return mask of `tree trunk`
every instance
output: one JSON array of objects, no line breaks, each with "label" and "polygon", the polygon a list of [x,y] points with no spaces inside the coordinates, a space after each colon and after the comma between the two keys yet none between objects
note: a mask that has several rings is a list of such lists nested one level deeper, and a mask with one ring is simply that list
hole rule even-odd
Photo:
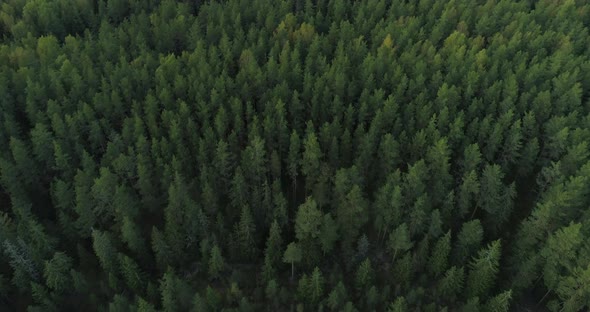
[{"label": "tree trunk", "polygon": [[477,204],[473,212],[472,213],[472,214],[470,218],[470,219],[474,219],[473,218],[478,208]]},{"label": "tree trunk", "polygon": [[297,186],[297,182],[296,178],[292,180],[293,188],[292,195],[293,199],[293,203],[297,202],[296,201],[296,194]]},{"label": "tree trunk", "polygon": [[547,297],[552,290],[553,289],[549,289],[545,294],[539,301],[538,303],[537,301],[537,306]]}]

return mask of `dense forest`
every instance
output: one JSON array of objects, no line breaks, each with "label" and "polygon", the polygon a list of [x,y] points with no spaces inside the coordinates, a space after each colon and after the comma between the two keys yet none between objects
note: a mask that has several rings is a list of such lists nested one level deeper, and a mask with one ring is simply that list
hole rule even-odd
[{"label": "dense forest", "polygon": [[583,311],[590,307],[590,5],[586,0],[210,0],[3,0],[0,7],[0,310],[5,311],[388,311]]}]

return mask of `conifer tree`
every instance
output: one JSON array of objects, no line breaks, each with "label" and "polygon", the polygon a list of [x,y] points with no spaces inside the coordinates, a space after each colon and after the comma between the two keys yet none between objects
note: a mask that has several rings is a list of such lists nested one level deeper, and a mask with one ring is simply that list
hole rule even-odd
[{"label": "conifer tree", "polygon": [[436,276],[442,274],[447,268],[449,255],[451,250],[451,232],[449,231],[442,237],[438,241],[433,248],[431,256],[429,260],[429,267],[431,272]]},{"label": "conifer tree", "polygon": [[305,181],[306,189],[308,192],[312,190],[319,177],[320,163],[322,155],[318,140],[312,125],[309,123],[306,132],[306,136],[303,145],[303,150],[301,162],[301,171],[305,177]]},{"label": "conifer tree", "polygon": [[413,247],[413,242],[411,241],[409,231],[406,224],[404,222],[399,226],[390,234],[388,246],[393,253],[393,257],[394,261],[399,251],[404,252],[408,250]]},{"label": "conifer tree", "polygon": [[255,237],[256,229],[250,210],[248,206],[244,206],[243,205],[239,223],[236,224],[234,228],[234,234],[241,258],[245,260],[251,260],[255,255],[257,251]]},{"label": "conifer tree", "polygon": [[311,302],[315,303],[319,301],[323,296],[324,278],[323,280],[322,272],[316,267],[311,275],[309,279],[310,287]]},{"label": "conifer tree", "polygon": [[283,262],[288,263],[290,263],[292,268],[291,277],[292,279],[294,276],[294,266],[295,262],[300,262],[302,257],[302,253],[299,247],[296,243],[292,242],[287,247],[283,256]]},{"label": "conifer tree", "polygon": [[45,262],[44,275],[47,286],[51,289],[59,293],[63,292],[71,287],[70,272],[69,272],[72,267],[72,259],[63,252],[56,252],[51,260]]},{"label": "conifer tree", "polygon": [[222,256],[220,248],[216,245],[214,245],[211,250],[211,254],[209,258],[208,271],[209,276],[211,279],[215,279],[219,277],[220,274],[223,270],[225,265],[224,260]]},{"label": "conifer tree", "polygon": [[499,262],[501,254],[501,244],[499,240],[495,240],[486,247],[482,249],[478,252],[477,256],[473,258],[469,264],[469,272],[467,276],[466,289],[467,298],[471,298],[480,296],[484,298],[487,292],[493,287],[499,270]]}]

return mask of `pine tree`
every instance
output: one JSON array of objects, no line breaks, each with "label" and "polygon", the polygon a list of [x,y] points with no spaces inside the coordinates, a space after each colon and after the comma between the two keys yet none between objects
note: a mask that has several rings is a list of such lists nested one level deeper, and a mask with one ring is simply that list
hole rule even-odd
[{"label": "pine tree", "polygon": [[152,239],[151,244],[152,249],[155,255],[155,259],[160,269],[164,269],[171,264],[171,258],[170,260],[171,251],[169,246],[166,241],[162,232],[158,228],[154,227],[152,228],[151,239]]},{"label": "pine tree", "polygon": [[164,233],[166,242],[170,252],[169,256],[171,263],[184,259],[184,251],[186,244],[186,240],[192,240],[196,239],[188,236],[187,229],[183,226],[188,222],[187,218],[191,215],[191,210],[195,208],[196,204],[189,196],[188,186],[183,177],[179,173],[175,173],[173,181],[168,190],[168,204],[164,210],[164,218],[165,222]]},{"label": "pine tree", "polygon": [[205,301],[198,292],[193,299],[192,310],[190,311],[195,312],[204,312],[208,311],[208,308]]},{"label": "pine tree", "polygon": [[469,264],[469,272],[467,277],[466,290],[467,298],[478,297],[486,297],[487,292],[493,287],[496,278],[499,271],[499,262],[501,254],[501,244],[499,239],[491,243],[485,248],[481,249]]},{"label": "pine tree", "polygon": [[392,257],[394,261],[395,260],[398,252],[405,252],[413,247],[413,242],[411,241],[409,231],[406,224],[403,223],[395,229],[389,236],[389,241],[388,245],[390,250],[394,253]]},{"label": "pine tree", "polygon": [[62,252],[57,252],[53,255],[52,259],[45,262],[44,275],[47,286],[51,289],[59,293],[63,292],[71,287],[71,283],[70,270],[73,264],[71,258]]},{"label": "pine tree", "polygon": [[281,226],[285,226],[288,221],[288,214],[287,216],[288,208],[288,204],[287,200],[284,195],[281,188],[281,183],[278,179],[273,182],[272,189],[273,211],[269,216],[273,221],[276,220]]},{"label": "pine tree", "polygon": [[508,290],[500,294],[489,299],[486,305],[485,311],[494,312],[505,312],[509,311],[510,306],[510,302],[512,298],[512,290]]},{"label": "pine tree", "polygon": [[287,160],[288,172],[291,179],[291,183],[293,188],[293,198],[295,198],[297,183],[298,171],[300,163],[300,155],[301,151],[300,142],[299,136],[294,129],[291,135],[290,140],[289,151]]},{"label": "pine tree", "polygon": [[217,184],[217,189],[224,191],[229,187],[231,180],[231,176],[234,170],[233,166],[234,162],[233,155],[229,149],[229,145],[224,140],[220,140],[217,145],[214,162],[214,167],[217,172],[219,177],[219,181]]},{"label": "pine tree", "polygon": [[145,286],[145,273],[141,271],[141,270],[137,263],[131,258],[121,253],[119,253],[120,272],[129,288],[138,293],[142,293]]},{"label": "pine tree", "polygon": [[155,307],[144,299],[140,297],[139,299],[138,297],[137,310],[139,312],[154,312],[156,311]]},{"label": "pine tree", "polygon": [[574,268],[572,274],[566,277],[561,281],[559,287],[555,290],[558,297],[563,311],[578,311],[588,307],[590,305],[589,301],[590,295],[590,264],[586,268],[580,267]]},{"label": "pine tree", "polygon": [[278,304],[278,293],[279,291],[277,282],[273,279],[268,282],[265,291],[266,299],[270,302],[272,302],[273,306],[276,308]]},{"label": "pine tree", "polygon": [[330,213],[323,215],[323,220],[320,229],[320,233],[319,238],[322,250],[324,254],[328,254],[333,250],[335,242],[339,239],[338,231],[338,227],[336,223],[332,217]]},{"label": "pine tree", "polygon": [[308,192],[312,191],[319,177],[320,163],[322,156],[321,150],[315,133],[311,124],[308,125],[305,141],[303,143],[303,151],[301,163],[301,170],[306,179],[305,181],[306,189]]},{"label": "pine tree", "polygon": [[111,237],[108,232],[104,232],[97,230],[92,230],[93,247],[94,251],[101,265],[105,272],[110,273],[115,272],[117,267],[117,263],[116,250],[112,243]]},{"label": "pine tree", "polygon": [[478,178],[476,172],[473,170],[466,173],[463,177],[462,183],[459,187],[458,194],[458,208],[461,215],[466,215],[469,211],[473,211],[472,215],[475,215],[475,210],[471,209],[474,204],[480,191],[480,186]]},{"label": "pine tree", "polygon": [[395,185],[395,176],[393,175],[389,179],[389,180],[377,193],[373,209],[377,215],[375,218],[375,225],[381,234],[380,237],[385,238],[388,233],[388,230],[398,223],[401,218],[403,201],[402,194],[402,189],[399,185]]},{"label": "pine tree", "polygon": [[137,224],[129,217],[125,216],[122,223],[121,228],[121,234],[122,238],[130,249],[134,252],[139,255],[144,255],[146,250],[145,241],[143,237]]},{"label": "pine tree", "polygon": [[549,236],[546,245],[541,252],[541,256],[545,259],[545,264],[543,268],[543,278],[545,285],[549,292],[556,289],[558,285],[562,284],[576,267],[576,263],[580,256],[580,251],[583,240],[582,228],[581,224],[573,222],[569,225],[558,230]]},{"label": "pine tree", "polygon": [[441,296],[442,296],[452,303],[455,301],[457,295],[459,295],[464,285],[464,271],[463,267],[458,268],[454,266],[448,269],[444,275],[440,280],[438,286],[438,290]]},{"label": "pine tree", "polygon": [[390,304],[387,311],[390,312],[403,312],[408,311],[407,302],[405,298],[403,297],[397,297],[395,301]]},{"label": "pine tree", "polygon": [[299,301],[306,302],[310,302],[311,300],[311,292],[310,279],[308,275],[307,274],[303,274],[300,278],[297,285],[297,297]]},{"label": "pine tree", "polygon": [[476,251],[480,248],[483,238],[483,229],[479,220],[475,219],[464,223],[457,237],[457,242],[455,246],[454,255],[455,260],[460,263],[464,263],[470,256],[474,255]]},{"label": "pine tree", "polygon": [[451,249],[451,232],[449,231],[442,237],[441,237],[435,245],[429,260],[429,267],[431,272],[436,276],[440,275],[447,269],[448,261]]},{"label": "pine tree", "polygon": [[487,165],[482,173],[480,195],[478,205],[489,214],[490,223],[495,227],[502,225],[508,218],[511,212],[513,203],[512,202],[514,195],[514,184],[506,188],[502,182],[504,176],[499,165]]},{"label": "pine tree", "polygon": [[222,256],[220,248],[216,245],[214,245],[211,250],[211,254],[209,258],[208,271],[209,276],[212,280],[213,279],[219,278],[220,274],[223,270],[225,265],[224,260]]},{"label": "pine tree", "polygon": [[256,253],[257,254],[255,237],[256,229],[253,219],[248,206],[243,206],[241,214],[239,223],[235,225],[234,232],[239,249],[240,254],[243,260],[252,260]]},{"label": "pine tree", "polygon": [[436,204],[443,200],[444,197],[448,192],[449,187],[452,181],[452,177],[450,173],[450,152],[446,138],[443,138],[434,144],[428,151],[426,155],[426,160],[428,164],[429,172],[432,178],[431,180],[430,193],[434,203]]},{"label": "pine tree", "polygon": [[358,291],[368,289],[372,285],[373,277],[374,272],[373,271],[370,259],[366,258],[360,265],[357,270],[355,277],[355,284]]},{"label": "pine tree", "polygon": [[346,300],[347,298],[347,294],[346,289],[341,280],[334,288],[330,293],[327,300],[328,300],[328,306],[332,311],[336,311],[339,307],[341,307]]},{"label": "pine tree", "polygon": [[281,258],[282,242],[283,243],[281,235],[281,229],[279,223],[275,220],[271,225],[268,238],[266,242],[265,257],[268,257],[270,264],[275,265],[279,265]]},{"label": "pine tree", "polygon": [[295,230],[296,236],[302,247],[305,250],[306,256],[310,256],[309,252],[313,252],[313,249],[316,244],[320,234],[320,227],[322,223],[322,216],[320,211],[317,207],[315,200],[311,197],[308,197],[304,204],[300,205],[296,215],[295,226]]},{"label": "pine tree", "polygon": [[245,180],[240,167],[237,167],[233,176],[231,184],[230,193],[230,198],[232,207],[236,208],[240,208],[244,204],[249,202],[249,198],[248,193],[247,184]]},{"label": "pine tree", "polygon": [[264,258],[264,261],[262,269],[262,281],[267,282],[271,280],[276,277],[276,267],[273,263],[269,255],[267,253]]},{"label": "pine tree", "polygon": [[170,268],[164,275],[160,282],[161,299],[162,303],[162,307],[164,311],[169,312],[178,311],[177,293],[176,295],[177,287],[177,278]]},{"label": "pine tree", "polygon": [[310,288],[311,302],[316,303],[323,297],[324,285],[324,280],[321,272],[318,267],[316,267],[313,272],[309,279]]},{"label": "pine tree", "polygon": [[94,180],[94,184],[92,187],[92,192],[95,204],[94,211],[97,216],[102,219],[106,219],[115,215],[114,208],[113,193],[114,195],[118,183],[115,175],[107,168],[100,168],[100,177]]},{"label": "pine tree", "polygon": [[294,266],[295,262],[300,262],[302,257],[302,255],[301,250],[300,250],[298,245],[294,242],[293,242],[288,245],[286,250],[283,256],[283,262],[292,264],[291,265],[292,269],[291,279],[295,278],[294,277]]}]

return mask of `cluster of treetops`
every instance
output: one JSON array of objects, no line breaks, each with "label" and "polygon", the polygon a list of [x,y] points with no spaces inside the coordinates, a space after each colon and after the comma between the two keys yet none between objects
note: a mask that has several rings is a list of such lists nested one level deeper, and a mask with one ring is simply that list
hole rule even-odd
[{"label": "cluster of treetops", "polygon": [[499,311],[517,310],[573,312],[588,309],[590,300],[590,5],[586,0],[241,0],[181,1],[163,0],[5,0],[0,5],[0,305],[10,311],[188,311]]}]

